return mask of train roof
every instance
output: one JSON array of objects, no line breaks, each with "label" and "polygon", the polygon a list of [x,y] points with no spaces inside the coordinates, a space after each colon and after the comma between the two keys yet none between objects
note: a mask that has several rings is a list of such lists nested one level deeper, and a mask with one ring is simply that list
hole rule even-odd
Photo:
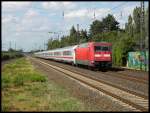
[{"label": "train roof", "polygon": [[58,48],[50,50],[40,52],[36,52],[35,54],[42,53],[44,53],[52,51],[56,51],[65,50],[69,49],[70,50],[74,49],[79,46],[83,44],[91,44],[89,43],[93,44],[97,44],[95,45],[99,44],[97,45],[102,44],[104,44],[113,45],[109,42],[104,42],[106,41],[98,42],[92,42],[94,41],[90,42],[82,43],[78,45],[69,46],[61,48]]},{"label": "train roof", "polygon": [[69,50],[67,49],[72,50],[74,49],[78,46],[76,45],[72,45],[74,46],[69,46],[61,48],[54,49],[45,51],[37,52],[34,54],[43,53],[44,53],[52,51],[56,51],[65,50]]},{"label": "train roof", "polygon": [[105,42],[105,41],[100,42],[96,42],[92,41],[93,42],[87,42],[79,44],[78,46],[86,44],[92,44],[96,45],[94,44],[98,45],[96,44],[101,45],[102,43],[102,45],[104,44],[109,45],[113,45],[109,42]]}]

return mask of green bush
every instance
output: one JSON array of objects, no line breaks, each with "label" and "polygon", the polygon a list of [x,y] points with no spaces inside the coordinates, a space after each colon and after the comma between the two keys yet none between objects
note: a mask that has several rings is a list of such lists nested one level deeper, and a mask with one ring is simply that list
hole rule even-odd
[{"label": "green bush", "polygon": [[21,53],[17,52],[2,52],[1,58],[3,59],[1,60],[6,60],[14,58],[24,57],[23,56]]},{"label": "green bush", "polygon": [[8,54],[2,54],[2,60],[8,60],[10,57]]}]

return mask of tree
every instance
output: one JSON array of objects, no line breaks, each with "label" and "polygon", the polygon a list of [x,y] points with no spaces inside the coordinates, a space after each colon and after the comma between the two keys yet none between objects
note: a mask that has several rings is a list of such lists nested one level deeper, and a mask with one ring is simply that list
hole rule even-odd
[{"label": "tree", "polygon": [[61,38],[61,42],[60,40],[61,47],[64,47],[69,46],[69,36],[64,36]]},{"label": "tree", "polygon": [[72,36],[76,34],[77,33],[74,26],[72,26],[72,28],[70,30],[70,36]]},{"label": "tree", "polygon": [[53,40],[51,39],[49,39],[47,45],[47,50],[48,50],[52,49],[52,44]]},{"label": "tree", "polygon": [[103,30],[104,26],[103,23],[101,21],[97,20],[95,20],[90,26],[90,31],[89,31],[91,36],[93,36],[99,33],[102,33],[104,29]]},{"label": "tree", "polygon": [[8,51],[11,52],[15,52],[16,50],[12,48],[9,48]]},{"label": "tree", "polygon": [[140,26],[141,28],[140,23],[140,19],[141,11],[141,7],[137,7],[133,10],[133,14],[134,26],[134,33],[139,33],[140,31]]},{"label": "tree", "polygon": [[60,42],[58,41],[60,40],[53,40],[51,39],[49,40],[47,46],[48,44],[48,50],[51,49],[60,48],[61,46]]},{"label": "tree", "polygon": [[108,13],[108,17],[107,15],[106,17],[101,20],[103,21],[95,20],[90,26],[90,36],[93,36],[99,33],[102,33],[111,31],[115,30],[119,30],[119,24],[115,19],[113,15],[109,14]]},{"label": "tree", "polygon": [[126,33],[122,33],[121,36],[122,38],[120,40],[116,41],[117,42],[113,44],[113,53],[112,51],[113,55],[113,62],[114,64],[119,66],[124,65],[125,66],[127,62],[128,54],[128,52],[133,51],[134,48],[133,48],[135,44],[135,42],[133,38]]},{"label": "tree", "polygon": [[148,7],[145,12],[145,36],[146,40],[145,38],[145,44],[146,48],[148,48],[148,44],[149,32],[149,12]]},{"label": "tree", "polygon": [[113,15],[109,14],[108,15],[107,17],[103,18],[102,23],[104,23],[103,27],[104,25],[103,32],[104,30],[109,31],[118,30],[119,28],[118,24],[119,26],[119,24],[115,19]]},{"label": "tree", "polygon": [[128,23],[126,23],[126,28],[125,28],[127,33],[129,33],[127,34],[133,37],[133,21],[131,15],[129,15],[128,19]]},{"label": "tree", "polygon": [[87,31],[82,29],[80,33],[80,43],[83,43],[88,41]]}]

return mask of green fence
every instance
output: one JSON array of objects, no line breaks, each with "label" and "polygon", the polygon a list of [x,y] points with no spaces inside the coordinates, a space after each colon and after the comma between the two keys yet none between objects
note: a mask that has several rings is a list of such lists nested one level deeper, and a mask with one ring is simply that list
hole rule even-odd
[{"label": "green fence", "polygon": [[149,70],[148,66],[149,68],[149,55],[148,51],[138,51],[134,52],[129,52],[128,55],[127,67],[130,68],[141,70],[148,71]]}]

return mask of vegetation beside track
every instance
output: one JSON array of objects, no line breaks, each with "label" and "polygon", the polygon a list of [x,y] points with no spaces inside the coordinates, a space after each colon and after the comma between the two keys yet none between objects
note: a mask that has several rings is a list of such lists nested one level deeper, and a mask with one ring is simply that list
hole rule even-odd
[{"label": "vegetation beside track", "polygon": [[18,59],[12,63],[8,64],[5,64],[2,70],[2,111],[87,111],[83,103],[82,103],[78,100],[75,98],[71,97],[67,91],[63,88],[59,86],[51,81],[48,81],[48,78],[40,72],[35,69],[32,65],[28,59],[23,57]]},{"label": "vegetation beside track", "polygon": [[17,58],[23,57],[23,54],[21,54],[21,51],[17,51],[11,50],[9,51],[2,51],[1,58],[3,60],[7,60]]}]

